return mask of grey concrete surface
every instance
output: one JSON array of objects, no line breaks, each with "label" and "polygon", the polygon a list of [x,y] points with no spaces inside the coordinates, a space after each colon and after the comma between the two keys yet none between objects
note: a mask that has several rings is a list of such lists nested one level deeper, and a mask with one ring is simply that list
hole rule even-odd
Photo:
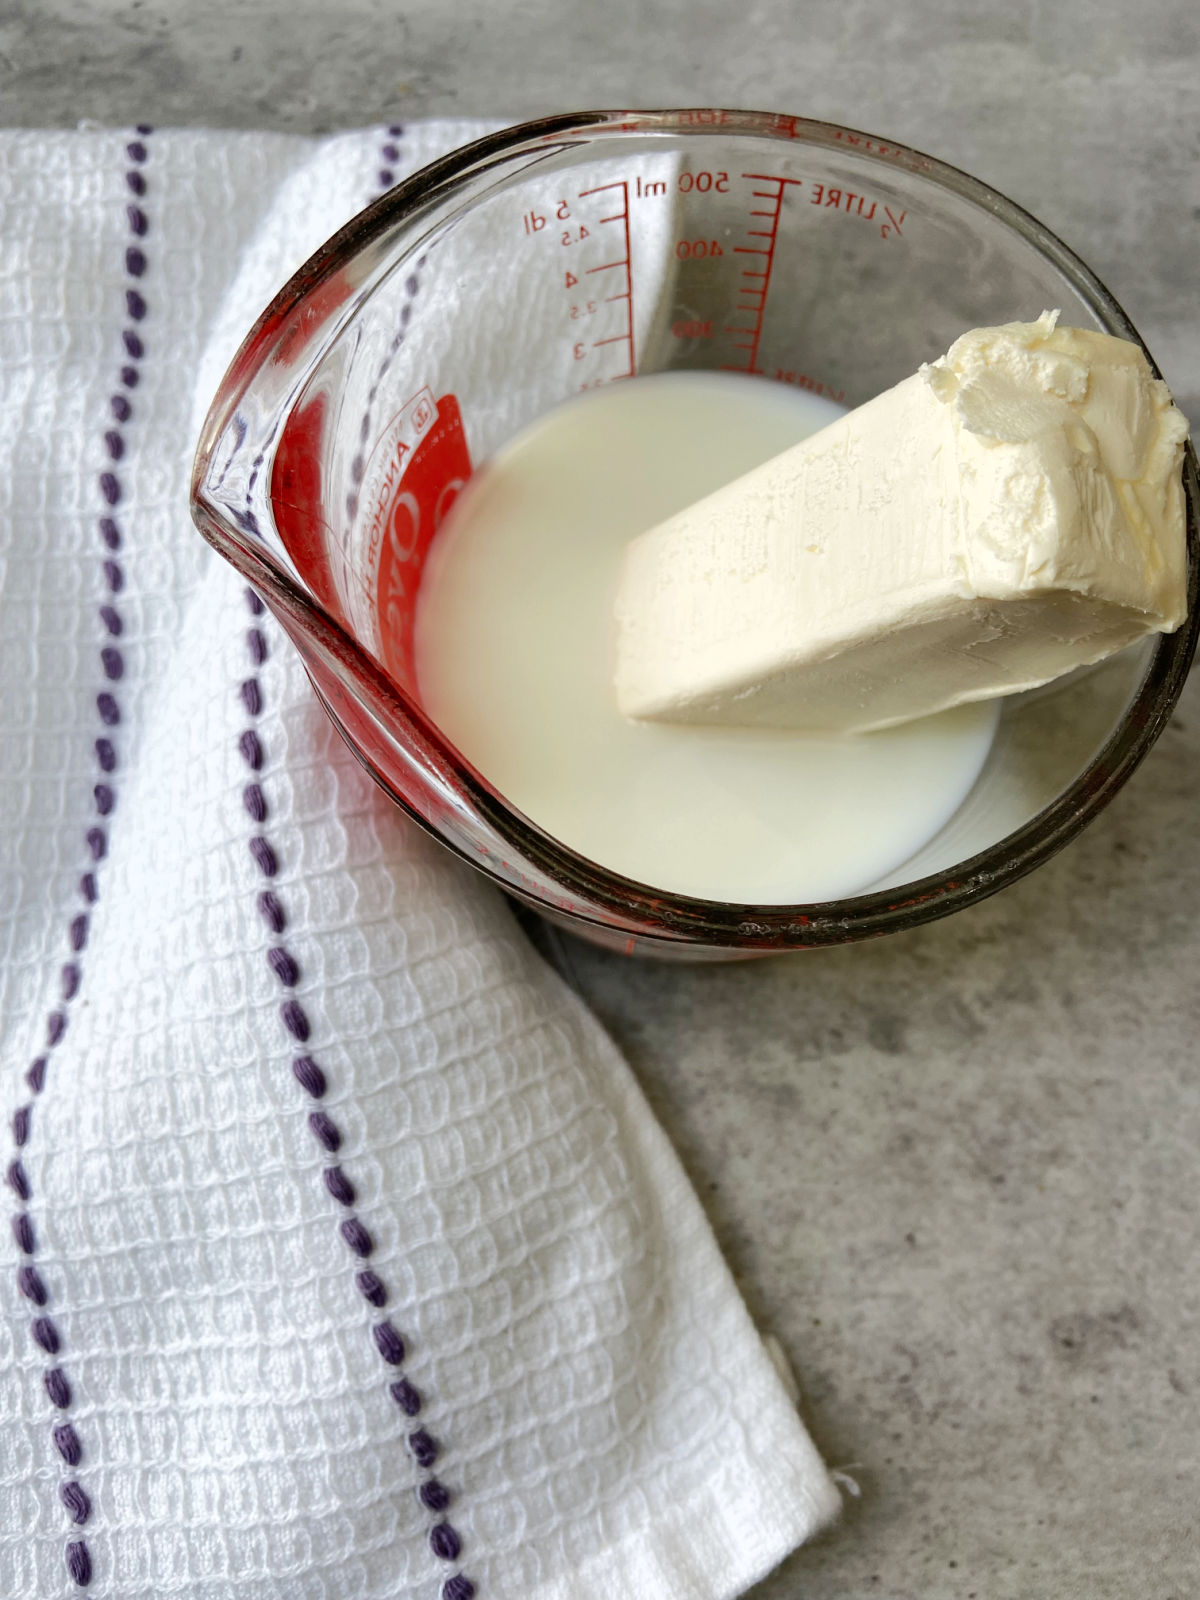
[{"label": "grey concrete surface", "polygon": [[[623,1045],[694,1179],[755,1315],[783,1341],[803,1385],[805,1411],[826,1458],[859,1485],[840,1526],[789,1561],[755,1592],[755,1600],[1186,1600],[1200,1593],[1200,1267],[1199,1263],[1200,1026],[1200,689],[1190,689],[1169,731],[1125,791],[1082,839],[1024,883],[958,918],[870,946],[716,970],[632,965],[564,941],[558,957]],[[708,0],[302,1],[285,7],[230,0],[9,0],[0,10],[0,120],[11,126],[136,120],[318,131],[376,120],[452,114],[514,118],[580,105],[740,104],[831,118],[915,145],[978,174],[1028,207],[1093,264],[1138,324],[1185,409],[1199,417],[1200,11],[1186,0],[1015,0],[995,6],[938,0],[846,0],[841,6]]]}]

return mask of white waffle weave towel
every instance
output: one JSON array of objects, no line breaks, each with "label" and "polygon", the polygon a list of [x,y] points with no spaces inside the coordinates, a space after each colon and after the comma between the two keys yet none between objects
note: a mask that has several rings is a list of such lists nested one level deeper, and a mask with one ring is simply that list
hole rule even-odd
[{"label": "white waffle weave towel", "polygon": [[[498,895],[389,808],[326,724],[289,644],[190,526],[185,489],[197,422],[235,343],[279,280],[382,186],[479,130],[434,124],[316,139],[247,134],[99,130],[0,136],[0,1061],[10,1224],[0,1248],[0,1595],[32,1600],[89,1592],[119,1600],[567,1600],[716,1600],[742,1591],[835,1513],[838,1499],[714,1245],[702,1212],[624,1063],[589,1013],[527,946]],[[254,238],[279,275],[249,304],[228,297]]]}]

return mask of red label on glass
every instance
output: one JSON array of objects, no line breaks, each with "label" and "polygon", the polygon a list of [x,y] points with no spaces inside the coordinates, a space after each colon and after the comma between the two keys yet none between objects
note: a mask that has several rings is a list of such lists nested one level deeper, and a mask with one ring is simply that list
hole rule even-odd
[{"label": "red label on glass", "polygon": [[329,538],[323,503],[321,468],[326,405],[324,394],[318,394],[288,417],[273,462],[271,484],[272,511],[279,535],[298,572],[317,600],[338,619],[343,621],[343,611],[329,565],[327,545]]},{"label": "red label on glass", "polygon": [[410,694],[416,695],[414,648],[416,600],[431,540],[470,475],[471,464],[457,399],[452,393],[433,401],[428,391],[421,392],[400,414],[406,425],[398,428],[390,454],[392,468],[379,507],[379,525],[369,543],[377,548],[376,588],[382,661],[392,678]]}]

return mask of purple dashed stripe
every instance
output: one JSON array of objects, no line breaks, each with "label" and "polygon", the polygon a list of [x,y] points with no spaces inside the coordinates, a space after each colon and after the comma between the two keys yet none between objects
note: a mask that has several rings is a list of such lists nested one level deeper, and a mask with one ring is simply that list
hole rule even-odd
[{"label": "purple dashed stripe", "polygon": [[[279,940],[287,926],[287,913],[275,887],[264,887],[257,896],[257,910],[274,941],[266,951],[267,967],[283,992],[278,1013],[285,1032],[300,1045],[306,1044],[313,1030],[305,1008],[292,992],[300,981],[301,969],[293,953]],[[247,841],[250,854],[262,877],[270,883],[279,873],[279,857],[262,829],[271,812],[260,777],[266,758],[259,730],[250,725],[241,731],[236,744],[251,776],[243,790],[243,805],[256,830]],[[338,1228],[351,1254],[365,1263],[374,1253],[374,1240],[354,1209],[357,1197],[353,1182],[336,1159],[323,1166],[322,1179],[329,1194],[346,1212]],[[259,623],[264,614],[264,604],[254,590],[245,591],[253,623],[246,632],[246,647],[252,675],[240,683],[237,690],[244,713],[253,721],[263,713],[264,695],[258,672],[269,656],[268,637]],[[443,1515],[452,1500],[450,1489],[430,1474],[419,1484],[418,1495],[424,1507],[438,1518],[429,1531],[429,1547],[439,1559],[456,1564],[461,1554],[461,1536]],[[378,1354],[387,1369],[402,1368],[406,1358],[405,1339],[386,1315],[372,1324],[370,1332]],[[291,1065],[297,1084],[311,1100],[321,1102],[328,1088],[326,1074],[310,1054],[297,1054]],[[324,1156],[335,1157],[343,1142],[341,1131],[325,1110],[315,1109],[309,1115],[309,1128]],[[388,1393],[403,1417],[415,1420],[422,1410],[422,1396],[408,1378],[398,1377],[389,1384]],[[388,1289],[378,1273],[366,1266],[355,1274],[355,1284],[364,1301],[379,1311],[388,1304]],[[439,1454],[438,1444],[424,1428],[418,1427],[408,1434],[408,1447],[417,1466],[427,1474]],[[380,187],[392,186],[402,128],[393,124],[381,148]],[[442,1600],[472,1600],[477,1588],[468,1576],[456,1571],[442,1584]]]},{"label": "purple dashed stripe", "polygon": [[[7,1181],[22,1208],[13,1218],[13,1236],[24,1259],[17,1271],[18,1292],[39,1312],[30,1321],[31,1338],[46,1357],[56,1358],[62,1350],[62,1332],[49,1311],[50,1291],[36,1264],[37,1237],[30,1209],[34,1191],[20,1153],[7,1168]],[[111,466],[100,473],[96,484],[106,510],[96,524],[106,554],[101,571],[110,597],[124,589],[124,573],[114,554],[122,547],[122,530],[113,513],[124,497],[124,485],[115,467],[126,457],[126,438],[121,430],[134,416],[133,406],[124,392],[111,395],[108,408],[115,425],[102,430],[103,447]],[[60,970],[61,1005],[46,1018],[47,1053],[37,1056],[25,1074],[31,1098],[13,1113],[13,1145],[19,1153],[30,1140],[35,1103],[43,1092],[50,1055],[68,1031],[68,1007],[79,991],[84,973],[79,959],[66,962]],[[124,634],[124,621],[111,599],[98,609],[108,641],[99,647],[99,670],[107,684],[116,685],[124,678],[125,661],[115,641]],[[85,908],[73,916],[67,932],[70,950],[78,958],[86,948],[92,906],[98,894],[96,874],[89,869],[79,879],[78,892]],[[139,125],[127,147],[126,188],[139,197],[146,195],[149,126]],[[82,1484],[72,1477],[59,1485],[59,1496],[72,1525],[83,1528],[91,1516],[92,1503]],[[52,1427],[52,1441],[65,1466],[76,1469],[84,1458],[84,1446],[73,1423],[65,1419]],[[139,333],[127,326],[121,337],[126,363],[118,370],[122,390],[137,387],[144,345]],[[94,1571],[87,1543],[75,1537],[65,1545],[64,1558],[69,1575],[80,1589],[89,1586]],[[60,1363],[46,1366],[42,1378],[48,1399],[58,1412],[70,1411],[73,1401],[71,1384]],[[121,722],[121,705],[110,687],[96,694],[96,711],[105,729],[115,729]],[[111,737],[103,736],[93,742],[98,767],[106,779],[118,769],[118,749]],[[93,787],[93,804],[98,817],[108,818],[118,804],[114,784],[100,780]],[[108,855],[107,829],[94,824],[86,830],[83,843],[93,864]],[[142,279],[150,265],[141,247],[128,246],[124,258],[127,277]],[[149,307],[143,295],[126,285],[125,306],[132,321],[144,321]],[[144,208],[130,204],[125,213],[130,233],[142,239],[150,229]]]},{"label": "purple dashed stripe", "polygon": [[331,1155],[341,1147],[341,1133],[327,1114],[321,1111],[313,1111],[309,1117],[309,1127],[315,1137]]},{"label": "purple dashed stripe", "polygon": [[[280,1004],[280,1019],[289,1036],[303,1045],[311,1036],[311,1022],[301,1002],[286,992],[295,988],[301,977],[299,962],[286,946],[276,941],[266,951],[266,965],[286,996]],[[322,1178],[329,1195],[349,1213],[340,1224],[341,1235],[353,1255],[365,1261],[374,1253],[374,1243],[367,1229],[353,1211],[357,1196],[352,1181],[339,1163],[331,1161],[322,1168]],[[448,1562],[458,1562],[462,1541],[456,1529],[442,1516],[452,1500],[450,1490],[435,1477],[425,1477],[417,1490],[424,1507],[441,1518],[429,1530],[429,1545],[436,1556]],[[402,1367],[407,1356],[403,1336],[390,1319],[385,1316],[371,1326],[371,1335],[381,1361],[390,1368]],[[296,1055],[291,1066],[299,1085],[312,1100],[321,1101],[327,1090],[326,1074],[310,1055]],[[326,1111],[318,1109],[309,1114],[309,1128],[324,1155],[335,1156],[343,1143],[341,1131]],[[256,903],[261,919],[277,941],[287,927],[287,913],[275,888],[260,890]],[[366,1268],[356,1273],[355,1284],[365,1301],[378,1310],[386,1306],[389,1297],[386,1285],[376,1271]],[[428,1473],[438,1455],[438,1444],[424,1428],[417,1428],[408,1435],[408,1446],[417,1465]],[[389,1394],[404,1417],[416,1418],[422,1409],[421,1396],[409,1380],[401,1378],[389,1385]],[[279,870],[277,853],[264,835],[255,833],[250,840],[250,853],[263,876],[274,880]],[[238,750],[252,773],[260,773],[265,755],[260,734],[249,728],[238,736]],[[243,789],[244,807],[256,826],[264,821],[270,808],[258,778]],[[242,682],[238,691],[243,708],[258,717],[265,703],[260,681],[256,677]],[[476,1592],[474,1583],[462,1573],[454,1573],[442,1587],[443,1600],[470,1600]],[[268,642],[261,627],[248,630],[247,645],[253,666],[261,666],[268,657]],[[253,617],[262,616],[262,601],[249,589],[245,594]]]}]

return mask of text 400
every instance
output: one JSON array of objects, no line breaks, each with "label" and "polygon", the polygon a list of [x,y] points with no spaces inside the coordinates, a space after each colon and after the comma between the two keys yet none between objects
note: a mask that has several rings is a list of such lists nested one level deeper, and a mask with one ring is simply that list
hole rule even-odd
[{"label": "text 400", "polygon": [[678,259],[703,259],[707,257],[721,257],[724,253],[723,248],[716,239],[701,239],[692,240],[678,240],[675,246],[675,253]]}]

